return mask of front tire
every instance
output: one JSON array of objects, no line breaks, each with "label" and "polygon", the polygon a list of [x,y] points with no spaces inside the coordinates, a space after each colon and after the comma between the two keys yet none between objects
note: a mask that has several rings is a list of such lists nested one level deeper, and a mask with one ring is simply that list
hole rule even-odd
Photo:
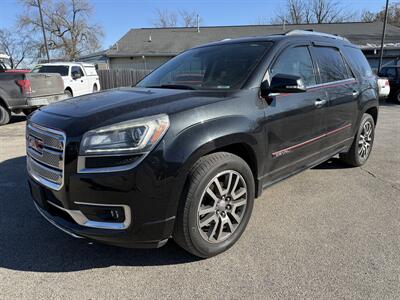
[{"label": "front tire", "polygon": [[370,155],[372,148],[374,140],[375,127],[375,123],[371,115],[367,114],[364,114],[361,120],[359,128],[356,136],[350,149],[347,153],[341,154],[340,155],[341,160],[348,164],[352,166],[358,167],[364,165],[368,159]]},{"label": "front tire", "polygon": [[192,254],[204,258],[212,257],[225,251],[234,245],[244,231],[251,216],[254,200],[254,180],[252,172],[244,160],[234,154],[223,152],[219,152],[202,157],[194,166],[188,177],[188,184],[181,201],[177,216],[173,237],[178,244]]},{"label": "front tire", "polygon": [[67,98],[72,98],[73,96],[72,92],[70,90],[66,89],[64,92],[64,94],[65,94]]},{"label": "front tire", "polygon": [[400,104],[400,90],[398,90],[395,95],[394,97],[394,101],[398,104]]},{"label": "front tire", "polygon": [[10,122],[11,114],[10,110],[9,110],[1,105],[0,106],[0,126],[3,125],[8,124]]}]

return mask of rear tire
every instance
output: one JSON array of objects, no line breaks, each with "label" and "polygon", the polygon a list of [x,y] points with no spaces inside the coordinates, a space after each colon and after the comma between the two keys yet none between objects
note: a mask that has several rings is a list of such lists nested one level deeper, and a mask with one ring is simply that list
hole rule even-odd
[{"label": "rear tire", "polygon": [[246,162],[238,156],[224,152],[219,152],[202,157],[193,167],[188,177],[188,182],[179,207],[174,230],[173,237],[177,244],[195,256],[206,258],[214,256],[227,250],[234,245],[244,231],[251,216],[254,200],[255,191],[253,174]]},{"label": "rear tire", "polygon": [[94,93],[98,92],[98,88],[96,83],[93,87],[93,93]]},{"label": "rear tire", "polygon": [[344,162],[351,166],[358,167],[364,165],[368,159],[372,150],[374,140],[375,126],[372,116],[368,114],[364,114],[361,120],[360,125],[355,138],[352,145],[350,149],[347,153],[340,154],[340,159]]},{"label": "rear tire", "polygon": [[394,98],[395,103],[400,104],[400,90],[398,90],[395,95]]},{"label": "rear tire", "polygon": [[64,92],[64,93],[67,97],[68,98],[72,98],[73,96],[72,92],[70,90],[66,89]]},{"label": "rear tire", "polygon": [[0,126],[3,125],[8,124],[10,121],[11,115],[11,111],[1,105],[0,106]]}]

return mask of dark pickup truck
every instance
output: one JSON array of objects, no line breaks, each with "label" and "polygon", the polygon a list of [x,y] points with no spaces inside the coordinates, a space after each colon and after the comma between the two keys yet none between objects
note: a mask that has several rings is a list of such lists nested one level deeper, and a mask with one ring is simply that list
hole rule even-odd
[{"label": "dark pickup truck", "polygon": [[48,74],[28,73],[27,70],[11,70],[7,69],[5,64],[0,61],[0,125],[7,124],[10,120],[11,112],[18,113],[22,112],[27,115],[37,108],[45,105],[65,99],[63,81],[59,74]]}]

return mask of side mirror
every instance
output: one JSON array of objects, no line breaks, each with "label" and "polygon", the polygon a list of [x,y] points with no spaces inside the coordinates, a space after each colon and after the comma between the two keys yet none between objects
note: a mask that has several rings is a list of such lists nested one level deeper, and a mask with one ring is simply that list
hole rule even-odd
[{"label": "side mirror", "polygon": [[271,93],[299,93],[307,91],[305,85],[303,81],[300,77],[286,74],[276,74],[272,79],[270,84],[265,80],[261,85],[261,95],[264,97],[268,96]]},{"label": "side mirror", "polygon": [[80,73],[78,72],[74,72],[73,74],[72,72],[72,77],[74,80],[78,79],[82,77]]}]

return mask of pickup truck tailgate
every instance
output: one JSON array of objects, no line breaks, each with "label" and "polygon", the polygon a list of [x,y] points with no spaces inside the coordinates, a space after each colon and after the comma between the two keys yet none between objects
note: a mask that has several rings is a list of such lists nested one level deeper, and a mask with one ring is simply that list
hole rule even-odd
[{"label": "pickup truck tailgate", "polygon": [[63,94],[64,90],[64,84],[62,78],[59,74],[39,73],[27,73],[26,78],[30,80],[32,92],[29,95],[29,97],[40,97],[58,94]]}]

